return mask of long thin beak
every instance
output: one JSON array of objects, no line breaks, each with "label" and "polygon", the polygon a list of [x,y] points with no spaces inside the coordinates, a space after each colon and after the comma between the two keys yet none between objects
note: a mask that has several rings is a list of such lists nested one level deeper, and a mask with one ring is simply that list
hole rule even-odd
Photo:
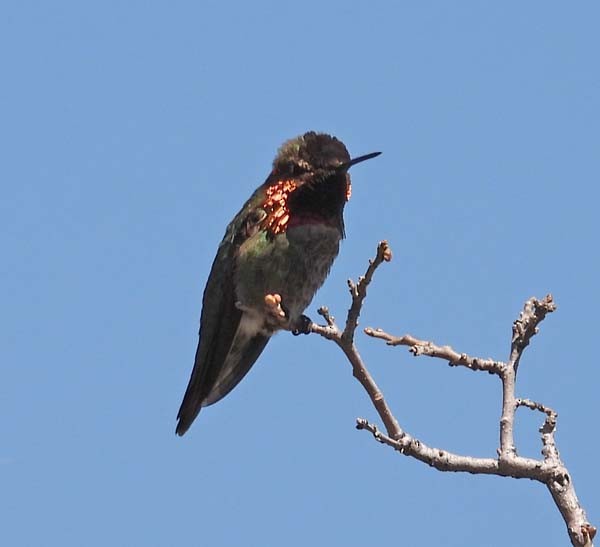
[{"label": "long thin beak", "polygon": [[357,157],[336,167],[336,170],[347,171],[351,167],[359,163],[379,156],[381,152],[372,153]]}]

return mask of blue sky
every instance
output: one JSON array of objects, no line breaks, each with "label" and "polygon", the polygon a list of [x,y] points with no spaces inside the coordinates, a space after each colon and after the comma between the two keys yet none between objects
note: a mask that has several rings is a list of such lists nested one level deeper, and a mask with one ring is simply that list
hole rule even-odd
[{"label": "blue sky", "polygon": [[[547,318],[520,364],[518,394],[544,402],[559,411],[558,443],[591,521],[599,524],[597,394],[600,377],[597,356],[600,263],[598,249],[600,78],[598,67],[600,7],[594,2],[301,2],[5,2],[0,10],[0,95],[1,273],[0,414],[1,544],[14,546],[195,545],[229,546],[380,545],[566,545],[565,527],[545,488],[531,482],[440,473],[399,455],[354,429],[355,417],[377,418],[349,367],[333,345],[317,337],[276,336],[246,379],[222,402],[204,411],[184,439],[174,436],[175,416],[192,367],[203,286],[226,224],[268,172],[277,147],[284,140],[311,129],[337,134],[355,155],[381,150],[383,156],[353,169],[353,196],[346,210],[347,238],[330,276],[307,312],[312,317],[323,303],[340,319],[348,307],[346,279],[362,273],[380,238],[390,240],[395,260],[378,271],[361,322],[399,334],[407,332],[484,357],[507,358],[511,325],[526,298],[553,292],[559,310]],[[498,443],[499,383],[494,377],[450,368],[360,336],[358,346],[404,428],[428,443],[466,454],[493,456]],[[539,415],[519,410],[517,436],[520,454],[539,456]]]}]

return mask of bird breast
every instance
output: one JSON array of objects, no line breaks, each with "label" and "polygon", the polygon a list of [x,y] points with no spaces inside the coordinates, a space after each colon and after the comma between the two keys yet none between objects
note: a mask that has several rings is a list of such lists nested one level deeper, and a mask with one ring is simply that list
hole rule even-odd
[{"label": "bird breast", "polygon": [[290,321],[294,321],[301,315],[312,300],[317,290],[323,283],[339,250],[341,235],[338,229],[329,225],[306,224],[292,227],[285,232],[272,237],[262,230],[255,234],[240,246],[235,274],[236,296],[242,307],[254,309],[258,313],[264,313],[264,297],[268,294],[279,294]]}]

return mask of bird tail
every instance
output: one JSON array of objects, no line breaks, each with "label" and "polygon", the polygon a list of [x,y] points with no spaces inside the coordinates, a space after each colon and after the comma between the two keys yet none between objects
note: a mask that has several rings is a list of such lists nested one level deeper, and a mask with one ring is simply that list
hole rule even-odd
[{"label": "bird tail", "polygon": [[249,320],[243,315],[230,348],[224,360],[214,359],[203,361],[200,350],[203,341],[199,341],[193,372],[177,416],[178,422],[176,429],[177,435],[182,436],[189,428],[203,407],[214,404],[224,397],[243,379],[264,349],[271,336],[258,333]]}]

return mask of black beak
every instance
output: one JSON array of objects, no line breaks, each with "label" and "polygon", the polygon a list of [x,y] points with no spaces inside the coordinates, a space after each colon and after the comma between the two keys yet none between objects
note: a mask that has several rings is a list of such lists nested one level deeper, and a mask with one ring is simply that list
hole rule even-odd
[{"label": "black beak", "polygon": [[375,152],[354,158],[347,162],[343,163],[336,167],[336,170],[343,171],[347,171],[351,167],[359,163],[379,156],[382,152]]}]

